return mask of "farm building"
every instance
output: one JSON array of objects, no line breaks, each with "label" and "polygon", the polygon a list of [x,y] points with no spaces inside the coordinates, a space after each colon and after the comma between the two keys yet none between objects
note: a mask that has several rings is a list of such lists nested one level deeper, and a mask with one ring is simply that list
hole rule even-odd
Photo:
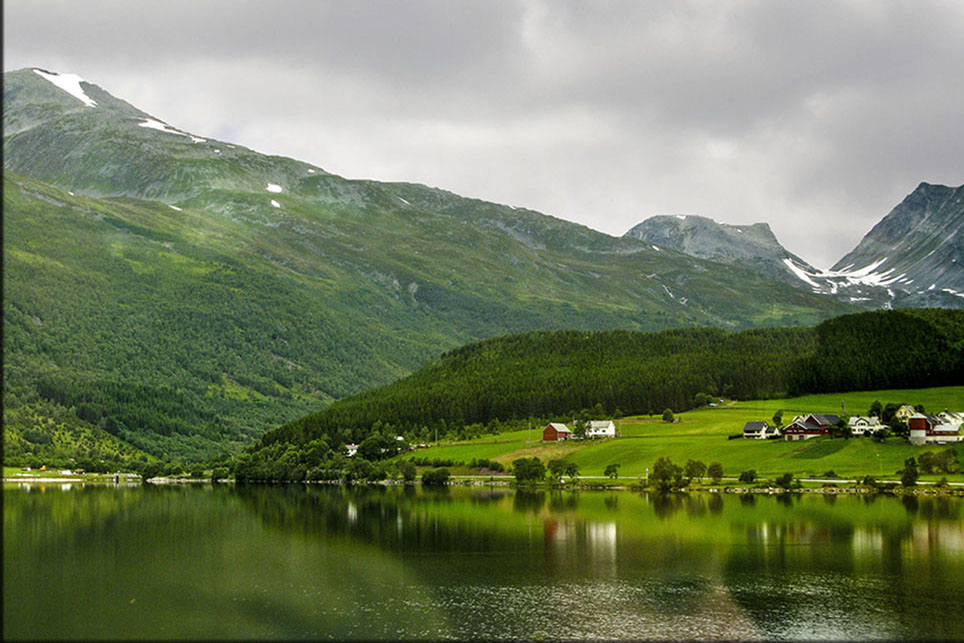
[{"label": "farm building", "polygon": [[543,429],[543,441],[547,442],[567,440],[572,438],[572,432],[565,424],[559,423],[550,423]]},{"label": "farm building", "polygon": [[767,439],[776,437],[780,434],[777,427],[768,425],[766,421],[760,421],[756,422],[747,422],[743,428],[743,439]]},{"label": "farm building", "polygon": [[871,434],[884,427],[880,422],[879,417],[875,416],[854,416],[849,418],[848,425],[851,430],[853,436],[861,436]]},{"label": "farm building", "polygon": [[616,433],[615,425],[612,420],[605,420],[601,421],[591,421],[587,427],[585,436],[586,438],[609,437],[615,437]]},{"label": "farm building", "polygon": [[799,416],[795,417],[793,422],[782,429],[782,433],[787,441],[799,440],[803,440],[818,436],[827,434],[830,427],[837,425],[840,421],[839,415],[831,414],[810,414],[806,416]]},{"label": "farm building", "polygon": [[908,418],[908,423],[910,431],[909,439],[911,444],[919,446],[928,443],[943,444],[962,441],[961,423],[943,423],[939,417],[917,413]]},{"label": "farm building", "polygon": [[898,409],[893,416],[905,423],[908,423],[910,418],[919,412],[912,406],[905,404],[898,408]]}]

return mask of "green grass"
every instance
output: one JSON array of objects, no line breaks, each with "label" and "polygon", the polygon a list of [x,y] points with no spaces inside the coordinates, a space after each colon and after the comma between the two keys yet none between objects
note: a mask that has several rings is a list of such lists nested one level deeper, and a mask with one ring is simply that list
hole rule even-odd
[{"label": "green grass", "polygon": [[[407,456],[448,459],[467,462],[474,458],[486,458],[509,464],[518,457],[537,456],[544,461],[564,457],[579,464],[581,475],[601,476],[607,464],[620,463],[620,478],[643,476],[659,457],[669,457],[679,465],[693,458],[708,463],[718,460],[729,477],[754,468],[760,476],[773,477],[789,471],[797,476],[820,476],[830,470],[843,477],[870,476],[894,478],[906,458],[945,447],[914,447],[901,438],[892,438],[881,444],[867,438],[838,439],[816,438],[804,442],[728,440],[727,436],[740,433],[746,421],[771,420],[774,411],[783,409],[785,421],[805,412],[840,412],[841,402],[855,414],[864,414],[873,401],[923,404],[927,410],[964,409],[964,386],[912,390],[896,390],[814,395],[790,399],[736,402],[719,408],[706,408],[676,415],[680,423],[668,424],[655,417],[624,418],[618,422],[619,439],[545,444],[541,443],[541,427],[456,443],[445,443]],[[949,480],[964,480],[964,474],[948,476]],[[941,475],[924,477],[938,480]]]}]

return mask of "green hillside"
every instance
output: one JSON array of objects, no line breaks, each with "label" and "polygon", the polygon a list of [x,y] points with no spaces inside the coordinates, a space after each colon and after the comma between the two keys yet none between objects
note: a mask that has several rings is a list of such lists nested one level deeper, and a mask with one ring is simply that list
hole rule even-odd
[{"label": "green hillside", "polygon": [[[872,361],[856,363],[872,370],[875,362],[886,366],[875,380],[955,385],[963,381],[960,367],[964,360],[964,312],[956,310],[927,309],[907,311],[879,311],[848,315],[826,321],[814,329],[761,329],[737,332],[708,329],[671,330],[654,333],[623,331],[541,331],[486,340],[445,353],[441,359],[390,385],[357,394],[266,434],[258,445],[240,459],[241,476],[256,479],[299,479],[348,466],[342,455],[344,445],[355,442],[366,460],[385,460],[396,453],[398,435],[410,443],[464,440],[495,433],[479,450],[469,449],[460,460],[516,456],[525,448],[519,441],[540,438],[527,433],[549,421],[661,414],[666,408],[678,413],[699,407],[719,397],[746,400],[772,398],[777,408],[792,409],[795,402],[785,400],[789,382],[799,384],[817,362],[828,377],[812,390],[826,390],[825,383],[836,384],[841,394],[875,378],[854,381],[852,386],[831,376],[851,370],[857,352]],[[680,439],[672,444],[682,453],[740,448],[715,444],[710,439],[740,432],[745,421],[772,419],[772,414],[761,417],[737,417],[729,427],[701,428],[694,433],[667,428]],[[942,408],[964,406],[953,394],[937,401]],[[563,453],[578,446],[566,444],[548,447]],[[630,458],[642,462],[651,452],[644,448],[644,454]]]},{"label": "green hillside", "polygon": [[[486,338],[541,329],[644,330],[705,326],[731,329],[812,324],[851,308],[766,279],[751,271],[657,250],[637,240],[616,238],[536,212],[489,203],[422,186],[343,179],[304,162],[261,154],[229,143],[143,125],[153,118],[89,83],[82,87],[98,105],[90,108],[30,70],[4,73],[4,313],[5,459],[28,454],[63,458],[111,451],[117,439],[140,454],[197,461],[239,449],[273,428],[355,393],[396,380],[457,346]],[[25,438],[48,434],[49,419],[65,428],[58,441]]]},{"label": "green hillside", "polygon": [[[658,415],[629,417],[617,421],[618,438],[614,439],[541,443],[541,426],[464,441],[446,443],[398,457],[435,459],[467,465],[474,459],[490,459],[507,467],[518,457],[538,457],[544,462],[561,457],[578,464],[581,475],[602,476],[607,465],[618,464],[621,478],[641,478],[659,457],[668,457],[681,466],[691,459],[707,463],[720,461],[727,476],[737,476],[743,471],[754,468],[761,476],[773,477],[788,472],[798,476],[820,476],[831,470],[843,477],[871,475],[894,478],[895,471],[901,469],[906,458],[917,457],[924,451],[939,451],[947,447],[914,447],[902,438],[894,437],[880,443],[868,438],[816,438],[801,443],[778,440],[729,440],[728,436],[740,434],[746,421],[771,421],[775,412],[782,411],[785,421],[798,414],[833,413],[866,414],[873,402],[920,404],[933,413],[945,409],[964,410],[964,385],[938,388],[887,390],[811,395],[792,398],[736,402],[717,408],[703,408],[676,415],[679,423],[665,424]],[[964,453],[958,445],[959,458]]]}]

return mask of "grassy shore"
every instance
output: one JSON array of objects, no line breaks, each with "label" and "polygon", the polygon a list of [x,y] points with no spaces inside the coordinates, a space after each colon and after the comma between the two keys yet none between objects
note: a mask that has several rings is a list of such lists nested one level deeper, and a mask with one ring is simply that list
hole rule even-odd
[{"label": "grassy shore", "polygon": [[[638,416],[617,420],[618,438],[612,439],[541,443],[541,427],[441,445],[402,456],[446,459],[466,463],[474,459],[486,458],[508,465],[516,458],[536,456],[545,461],[563,457],[578,464],[582,476],[602,476],[606,465],[619,463],[619,478],[642,477],[659,457],[668,457],[681,465],[691,458],[705,463],[720,462],[729,477],[748,469],[755,469],[760,476],[771,478],[787,472],[799,477],[820,477],[830,471],[846,479],[869,475],[892,479],[907,458],[946,448],[941,446],[915,447],[902,438],[891,438],[882,443],[866,438],[834,439],[823,437],[800,442],[742,440],[727,440],[728,436],[741,433],[746,421],[770,421],[776,411],[782,410],[785,422],[795,415],[809,413],[865,414],[874,401],[922,404],[930,413],[945,409],[964,410],[964,386],[925,389],[893,390],[816,395],[795,398],[734,402],[715,408],[705,408],[676,415],[679,422],[671,424],[663,423],[659,416]],[[453,475],[472,473],[465,467],[452,467]],[[947,475],[948,481],[964,481],[964,474]],[[939,480],[943,475],[925,476],[921,480]],[[957,449],[964,456],[964,445]]]}]

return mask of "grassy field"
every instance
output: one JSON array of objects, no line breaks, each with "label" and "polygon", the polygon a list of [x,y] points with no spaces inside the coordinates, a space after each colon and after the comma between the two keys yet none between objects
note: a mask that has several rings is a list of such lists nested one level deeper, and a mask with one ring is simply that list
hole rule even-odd
[{"label": "grassy field", "polygon": [[[785,423],[795,415],[813,412],[865,414],[874,401],[923,404],[927,411],[936,412],[945,409],[964,410],[964,386],[912,390],[893,390],[816,395],[786,399],[734,402],[721,407],[696,410],[677,415],[678,423],[664,424],[658,415],[623,418],[617,422],[618,439],[543,444],[540,427],[434,447],[402,457],[426,457],[468,462],[473,459],[486,458],[509,465],[515,458],[537,456],[544,461],[564,457],[579,464],[581,475],[601,476],[607,464],[620,464],[620,478],[643,476],[659,457],[667,456],[680,465],[691,459],[722,463],[726,475],[735,476],[746,469],[755,469],[760,476],[773,477],[789,471],[797,476],[820,476],[831,470],[844,477],[869,475],[894,478],[906,458],[945,447],[914,447],[902,438],[892,438],[881,444],[867,438],[838,439],[816,438],[804,442],[728,440],[727,436],[741,433],[746,421],[770,421],[775,411],[782,409]],[[949,480],[964,480],[964,474],[948,476]],[[921,479],[936,479],[941,476],[925,476]]]}]

